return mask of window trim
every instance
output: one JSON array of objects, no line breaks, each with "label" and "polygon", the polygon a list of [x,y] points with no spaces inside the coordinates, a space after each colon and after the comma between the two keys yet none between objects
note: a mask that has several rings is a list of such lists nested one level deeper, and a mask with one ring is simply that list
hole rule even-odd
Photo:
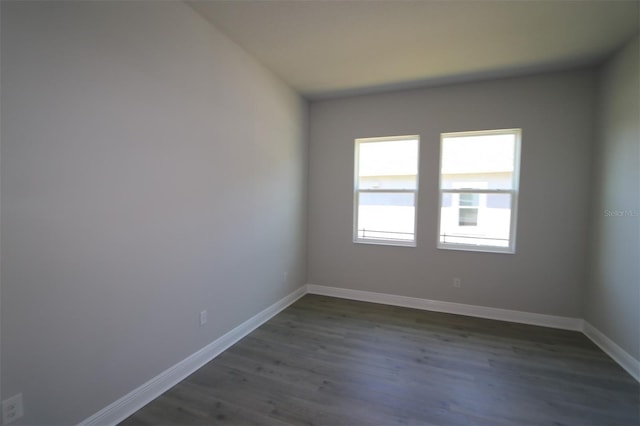
[{"label": "window trim", "polygon": [[[438,194],[439,198],[438,205],[438,221],[437,244],[437,249],[464,251],[510,254],[515,254],[516,245],[520,172],[522,128],[454,132],[449,132],[441,133],[440,138],[440,144],[439,177]],[[512,134],[515,136],[514,157],[514,167],[512,177],[512,189],[481,189],[477,188],[445,189],[442,188],[443,181],[442,176],[443,147],[445,138],[474,136],[497,135],[503,134]],[[474,193],[483,195],[498,194],[509,194],[511,197],[511,216],[509,234],[509,245],[506,247],[501,247],[460,243],[453,243],[441,242],[442,228],[442,206],[443,194],[460,194],[462,193]]]},{"label": "window trim", "polygon": [[[420,165],[420,135],[402,135],[400,136],[357,138],[354,141],[354,168],[353,191],[353,214],[352,231],[353,243],[360,244],[366,244],[390,246],[413,247],[417,247],[417,232],[418,204]],[[359,149],[361,143],[402,141],[405,140],[417,140],[416,165],[416,174],[415,189],[359,189]],[[413,240],[408,240],[362,238],[358,236],[359,193],[398,193],[413,194],[414,200],[414,209]]]}]

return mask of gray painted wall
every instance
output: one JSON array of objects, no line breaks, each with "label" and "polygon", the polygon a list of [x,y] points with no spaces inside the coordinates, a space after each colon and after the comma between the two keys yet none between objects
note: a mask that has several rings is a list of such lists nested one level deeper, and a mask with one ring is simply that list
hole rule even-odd
[{"label": "gray painted wall", "polygon": [[640,41],[637,37],[603,67],[599,94],[598,135],[594,153],[594,167],[591,182],[593,186],[593,196],[591,231],[591,255],[584,316],[587,321],[606,335],[636,359],[640,360],[640,150]]},{"label": "gray painted wall", "polygon": [[[27,415],[17,424],[72,424],[83,420],[293,291],[306,281],[306,103],[182,2],[2,2],[2,399],[22,391]],[[207,308],[209,320],[205,327],[198,327],[198,313]]]},{"label": "gray painted wall", "polygon": [[[638,359],[638,220],[633,216],[604,216],[604,209],[638,211],[638,39],[604,68],[597,98],[597,73],[587,70],[314,102],[311,111],[308,215],[307,208],[306,103],[187,6],[178,2],[2,2],[2,156],[1,160],[2,250],[2,399],[22,391],[27,415],[18,424],[70,424],[83,420],[297,288],[302,282],[556,315],[583,316]],[[520,209],[516,255],[436,250],[439,134],[443,132],[523,127]],[[352,244],[353,139],[419,133],[422,137],[417,249]],[[591,184],[595,187],[591,223],[591,267],[586,267]],[[590,176],[596,103],[600,103],[594,174]],[[198,328],[198,312],[208,309],[209,324]],[[462,277],[462,289],[452,287],[452,277]],[[583,300],[587,270],[592,276]]]},{"label": "gray painted wall", "polygon": [[[581,317],[587,238],[588,181],[592,147],[596,75],[593,70],[585,70],[442,87],[314,102],[310,106],[308,273],[309,282],[313,284],[571,317]],[[517,247],[515,255],[437,250],[439,134],[444,132],[495,129],[523,128]],[[355,138],[421,134],[417,248],[364,245],[352,243],[353,147]],[[462,278],[462,288],[452,287],[452,277]]]}]

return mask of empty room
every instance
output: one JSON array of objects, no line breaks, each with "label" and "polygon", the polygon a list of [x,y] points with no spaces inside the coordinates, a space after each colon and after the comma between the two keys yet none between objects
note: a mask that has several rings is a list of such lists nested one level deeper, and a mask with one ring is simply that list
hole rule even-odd
[{"label": "empty room", "polygon": [[401,0],[41,1],[1,0],[0,5],[0,391],[3,425],[520,425],[640,425],[640,1]]}]

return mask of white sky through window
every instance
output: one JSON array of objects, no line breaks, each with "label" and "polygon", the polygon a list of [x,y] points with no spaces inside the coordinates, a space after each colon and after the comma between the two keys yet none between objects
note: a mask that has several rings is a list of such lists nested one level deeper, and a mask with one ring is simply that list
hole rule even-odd
[{"label": "white sky through window", "polygon": [[498,172],[514,172],[515,138],[514,134],[498,134],[496,135],[488,135],[445,137],[443,145],[441,174],[465,173]]},{"label": "white sky through window", "polygon": [[416,175],[418,171],[417,153],[418,153],[418,139],[408,139],[406,140],[385,141],[379,142],[361,143],[359,147],[359,176],[379,176],[402,175]]}]

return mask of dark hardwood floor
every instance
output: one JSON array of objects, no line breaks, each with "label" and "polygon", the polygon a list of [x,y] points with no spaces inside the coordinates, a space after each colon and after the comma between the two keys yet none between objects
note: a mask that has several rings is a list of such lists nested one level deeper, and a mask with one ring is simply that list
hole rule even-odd
[{"label": "dark hardwood floor", "polygon": [[311,295],[306,295],[179,384],[121,423],[126,426],[147,425],[434,425],[640,425],[640,385],[610,358],[581,333]]}]

